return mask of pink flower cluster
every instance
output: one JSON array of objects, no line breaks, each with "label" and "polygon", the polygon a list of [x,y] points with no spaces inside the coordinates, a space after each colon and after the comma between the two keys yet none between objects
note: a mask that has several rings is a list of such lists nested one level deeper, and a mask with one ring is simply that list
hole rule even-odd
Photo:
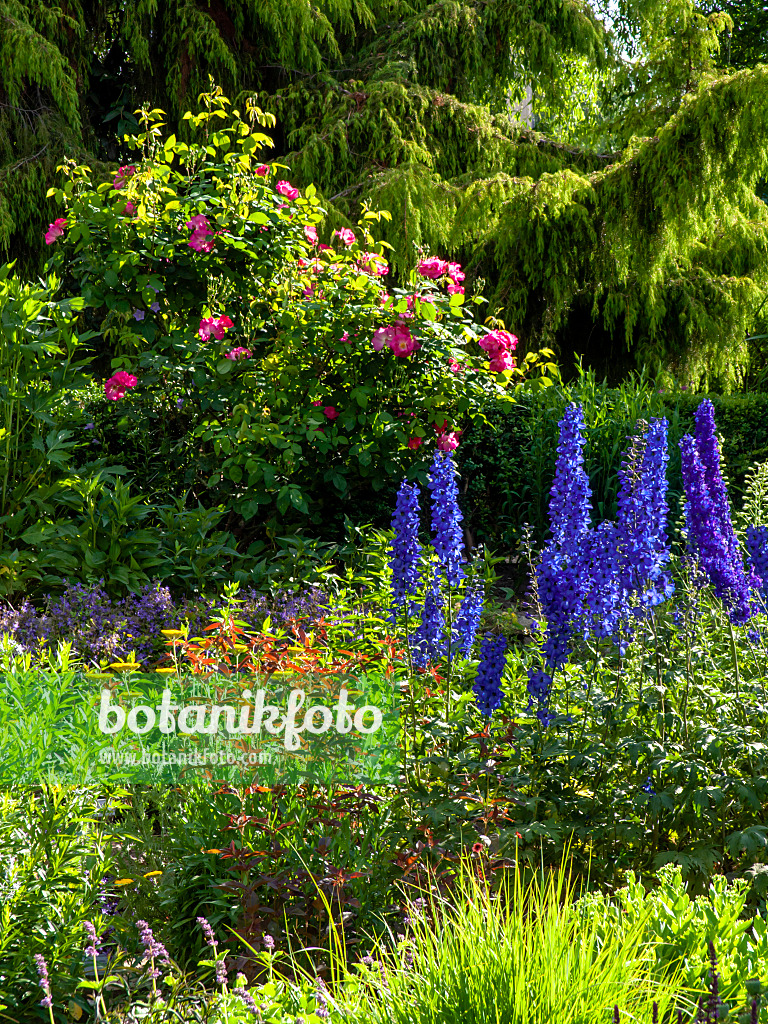
[{"label": "pink flower cluster", "polygon": [[259,176],[266,177],[270,172],[270,167],[265,164],[257,166],[255,173]]},{"label": "pink flower cluster", "polygon": [[289,199],[293,200],[297,198],[299,194],[299,190],[295,188],[287,181],[282,180],[277,183],[276,188],[277,192]]},{"label": "pink flower cluster", "polygon": [[125,215],[131,216],[135,216],[137,212],[137,209],[134,203],[130,201],[128,201],[123,211]]},{"label": "pink flower cluster", "polygon": [[240,360],[252,357],[252,351],[242,347],[237,347],[226,353],[225,358],[232,360]]},{"label": "pink flower cluster", "polygon": [[356,238],[352,230],[347,228],[342,228],[333,232],[333,236],[337,236],[342,241],[345,246],[349,247],[356,242]]},{"label": "pink flower cluster", "polygon": [[45,241],[47,245],[50,245],[63,235],[67,226],[67,222],[66,218],[58,218],[53,223],[49,224],[49,228],[45,235]]},{"label": "pink flower cluster", "polygon": [[214,243],[213,240],[215,234],[211,229],[208,219],[203,214],[198,214],[193,217],[186,223],[186,227],[193,232],[187,245],[196,251],[201,252],[211,252]]},{"label": "pink flower cluster", "polygon": [[447,431],[447,422],[445,419],[441,425],[436,424],[434,428],[437,435],[437,448],[442,451],[454,451],[457,447],[463,431],[455,431],[451,432]]},{"label": "pink flower cluster", "polygon": [[316,245],[318,242],[318,238],[317,231],[315,226],[308,224],[304,226],[304,231],[307,241],[311,244]]},{"label": "pink flower cluster", "polygon": [[421,348],[420,343],[413,338],[407,325],[401,322],[381,328],[374,332],[372,340],[372,345],[375,351],[381,351],[386,344],[398,357],[408,357],[415,351]]},{"label": "pink flower cluster", "polygon": [[515,368],[515,360],[510,353],[517,347],[518,338],[507,331],[497,330],[489,333],[479,340],[478,345],[487,352],[490,361],[489,368],[491,372],[501,372]]},{"label": "pink flower cluster", "polygon": [[136,165],[127,165],[125,166],[121,166],[116,173],[113,182],[113,188],[118,190],[123,188],[127,180],[131,178],[136,172]]},{"label": "pink flower cluster", "polygon": [[359,255],[358,266],[362,271],[373,274],[377,276],[385,276],[389,271],[389,267],[387,262],[380,254],[364,252]]},{"label": "pink flower cluster", "polygon": [[136,386],[137,382],[137,378],[122,370],[117,372],[104,383],[105,393],[107,398],[114,401],[124,397],[127,388],[132,388]]},{"label": "pink flower cluster", "polygon": [[430,257],[420,261],[418,265],[418,272],[423,276],[433,280],[437,280],[445,276],[449,276],[449,282],[447,288],[448,294],[464,294],[464,289],[461,282],[466,278],[460,264],[443,260],[437,257]]},{"label": "pink flower cluster", "polygon": [[228,316],[222,316],[217,318],[205,318],[200,321],[198,333],[201,340],[208,340],[212,335],[218,340],[222,340],[227,329],[233,326],[233,323]]}]

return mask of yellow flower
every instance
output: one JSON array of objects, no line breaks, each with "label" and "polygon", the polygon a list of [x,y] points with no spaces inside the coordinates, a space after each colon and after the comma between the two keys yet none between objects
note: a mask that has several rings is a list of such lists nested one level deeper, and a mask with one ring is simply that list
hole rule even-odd
[{"label": "yellow flower", "polygon": [[181,630],[173,629],[168,629],[159,631],[164,635],[173,638],[179,637],[183,637],[185,633]]},{"label": "yellow flower", "polygon": [[149,878],[159,876],[163,874],[163,872],[159,870],[154,870],[156,871],[151,871],[143,875],[144,878]]},{"label": "yellow flower", "polygon": [[127,878],[125,879],[119,879],[114,882],[114,886],[124,886],[136,883],[134,879]]}]

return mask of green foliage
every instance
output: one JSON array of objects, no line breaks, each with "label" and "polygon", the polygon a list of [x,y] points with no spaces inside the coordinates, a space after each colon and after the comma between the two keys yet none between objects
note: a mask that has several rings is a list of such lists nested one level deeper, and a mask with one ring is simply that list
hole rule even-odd
[{"label": "green foliage", "polygon": [[[654,984],[644,957],[642,921],[632,921],[620,932],[599,934],[595,921],[573,914],[570,908],[574,887],[562,868],[544,877],[542,872],[525,886],[520,869],[510,873],[495,893],[465,867],[454,901],[429,900],[425,913],[413,912],[412,934],[396,953],[385,957],[382,981],[370,979],[380,998],[363,1007],[357,1019],[365,1024],[420,1024],[449,1020],[458,1024],[473,1024],[480,1021],[503,1021],[512,1024],[542,1024],[555,1020],[569,1023],[606,1021],[616,1005],[629,1019],[650,1020],[654,1000],[663,1020],[675,1005],[675,985],[667,980]],[[403,970],[402,961],[407,947],[413,954],[413,970]]]},{"label": "green foliage", "polygon": [[83,923],[90,920],[98,931],[104,927],[99,900],[101,880],[112,865],[110,846],[98,813],[96,795],[91,791],[69,787],[5,793],[0,798],[0,840],[3,849],[4,871],[0,889],[2,904],[0,908],[0,1002],[12,1020],[46,1020],[39,1006],[41,997],[34,955],[42,953],[48,962],[52,992],[57,1008],[66,1003],[80,976],[85,935]]},{"label": "green foliage", "polygon": [[573,912],[584,921],[598,921],[600,941],[613,940],[639,927],[643,930],[643,943],[653,960],[652,972],[658,977],[669,977],[682,969],[681,983],[695,999],[710,989],[710,958],[708,943],[714,943],[719,979],[719,995],[732,1011],[748,1010],[753,997],[762,995],[760,1021],[768,1019],[768,1009],[765,1005],[766,986],[765,969],[768,962],[768,923],[763,915],[745,917],[748,885],[744,879],[729,881],[723,876],[714,876],[707,892],[691,900],[679,867],[668,865],[659,870],[659,885],[647,892],[632,872],[628,872],[626,887],[619,889],[611,901],[602,893],[589,893],[576,902]]}]

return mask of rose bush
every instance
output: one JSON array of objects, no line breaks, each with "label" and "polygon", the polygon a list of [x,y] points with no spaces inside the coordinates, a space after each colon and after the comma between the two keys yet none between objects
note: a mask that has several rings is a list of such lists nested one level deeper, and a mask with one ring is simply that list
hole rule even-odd
[{"label": "rose bush", "polygon": [[[142,154],[136,163],[99,182],[86,166],[65,165],[65,186],[50,191],[67,209],[49,231],[53,253],[50,262],[83,297],[101,338],[95,358],[112,371],[104,391],[123,412],[140,416],[142,395],[164,396],[170,418],[183,406],[187,430],[209,475],[202,482],[211,505],[222,502],[244,519],[276,524],[305,517],[318,524],[338,501],[363,490],[378,489],[410,472],[424,480],[433,440],[448,451],[458,443],[461,422],[482,416],[491,397],[509,401],[525,375],[508,356],[489,367],[477,342],[486,332],[466,310],[461,266],[433,257],[424,258],[403,287],[381,288],[388,271],[383,243],[376,243],[369,228],[388,213],[364,209],[357,228],[340,227],[322,243],[324,214],[312,185],[300,192],[277,174],[285,168],[258,163],[257,153],[272,142],[261,130],[270,120],[249,101],[243,118],[217,88],[202,96],[202,113],[188,115],[196,141],[190,144],[163,137],[162,111],[140,112],[143,132],[128,141]],[[555,370],[547,352],[527,357],[525,379],[544,387]]]}]

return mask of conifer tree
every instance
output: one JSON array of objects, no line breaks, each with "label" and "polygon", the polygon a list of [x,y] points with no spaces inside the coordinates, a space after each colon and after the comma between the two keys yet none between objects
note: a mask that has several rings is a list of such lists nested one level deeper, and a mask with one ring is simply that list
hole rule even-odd
[{"label": "conifer tree", "polygon": [[[473,280],[528,349],[554,343],[566,360],[577,350],[602,369],[644,361],[694,377],[733,381],[750,359],[746,337],[768,292],[768,213],[754,188],[768,173],[768,68],[748,62],[746,42],[735,74],[723,62],[720,41],[737,38],[731,16],[697,0],[623,0],[609,32],[599,0],[344,0],[265,2],[234,0],[70,0],[65,8],[49,8],[37,0],[0,0],[0,244],[31,273],[43,255],[42,232],[56,214],[43,199],[63,153],[85,161],[98,173],[101,162],[125,159],[119,136],[132,128],[133,109],[145,103],[168,112],[168,129],[183,133],[182,116],[213,77],[233,100],[253,91],[278,120],[273,158],[290,166],[295,185],[316,184],[333,227],[356,219],[362,199],[393,213],[388,235],[396,273],[413,265],[417,247],[467,262]],[[528,84],[541,115],[536,131],[514,116],[514,104]],[[589,117],[573,116],[589,105],[573,83],[596,82]],[[634,47],[632,64],[622,54]]]}]

